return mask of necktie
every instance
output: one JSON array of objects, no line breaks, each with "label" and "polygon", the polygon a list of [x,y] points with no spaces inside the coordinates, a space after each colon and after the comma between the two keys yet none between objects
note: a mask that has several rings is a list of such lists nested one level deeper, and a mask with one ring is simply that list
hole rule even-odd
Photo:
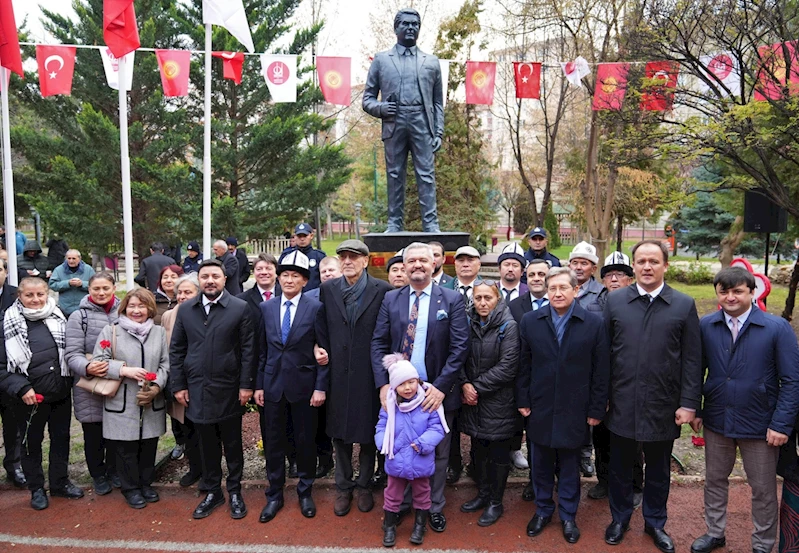
[{"label": "necktie", "polygon": [[281,331],[282,337],[282,341],[285,345],[291,326],[291,307],[293,306],[292,302],[287,300],[284,304],[285,308],[285,313],[282,322]]},{"label": "necktie", "polygon": [[654,296],[650,295],[652,294],[647,294],[647,297],[650,303],[654,301]]},{"label": "necktie", "polygon": [[416,296],[412,307],[410,313],[408,326],[403,340],[401,352],[406,359],[410,360],[412,355],[414,344],[415,335],[418,318],[419,302],[422,292],[415,292]]},{"label": "necktie", "polygon": [[505,299],[506,303],[510,301],[510,296],[513,290],[509,290],[504,288],[502,288],[502,290],[505,295]]},{"label": "necktie", "polygon": [[731,317],[731,322],[732,342],[734,343],[736,342],[739,332],[739,322],[737,318],[738,317]]},{"label": "necktie", "polygon": [[468,300],[468,292],[471,288],[471,286],[460,286],[461,292],[465,300]]},{"label": "necktie", "polygon": [[272,296],[272,292],[270,291],[266,291],[263,293],[264,299],[265,301],[269,300]]}]

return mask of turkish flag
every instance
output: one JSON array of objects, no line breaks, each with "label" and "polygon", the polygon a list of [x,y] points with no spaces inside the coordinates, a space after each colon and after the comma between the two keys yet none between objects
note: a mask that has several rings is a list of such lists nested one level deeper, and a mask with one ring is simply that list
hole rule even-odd
[{"label": "turkish flag", "polygon": [[157,59],[159,65],[162,84],[165,96],[169,97],[188,96],[188,91],[190,64],[190,52],[186,50],[156,50]]},{"label": "turkish flag", "polygon": [[241,85],[244,59],[244,54],[240,52],[213,52],[213,57],[220,58],[223,60],[223,77],[226,79],[233,80],[237,85]]},{"label": "turkish flag", "polygon": [[645,79],[640,104],[641,110],[656,111],[666,111],[672,109],[673,103],[674,92],[676,88],[679,69],[679,65],[677,62],[665,61],[658,61],[654,62],[647,62],[645,68]]},{"label": "turkish flag", "polygon": [[466,104],[492,105],[493,101],[496,70],[496,62],[480,62],[466,61]]},{"label": "turkish flag", "polygon": [[48,46],[36,45],[36,56],[38,67],[40,89],[43,97],[55,95],[70,95],[72,86],[76,51],[76,47],[60,46]]},{"label": "turkish flag", "polygon": [[625,63],[602,63],[597,65],[597,77],[592,106],[593,111],[611,110],[620,111],[626,91],[627,83],[627,74],[629,69],[629,65]]},{"label": "turkish flag", "polygon": [[[795,95],[799,89],[799,58],[797,60],[796,41],[772,44],[758,47],[759,62],[757,72],[757,80],[754,90],[754,97],[755,101],[779,100],[785,97],[785,88],[787,87],[789,96]],[[787,74],[786,56],[790,61],[790,75]]]},{"label": "turkish flag", "polygon": [[120,58],[140,47],[140,43],[134,8],[132,0],[103,0],[103,21],[104,41],[116,58]]},{"label": "turkish flag", "polygon": [[12,2],[12,0],[0,0],[0,65],[6,68],[24,78],[24,74],[22,66],[21,53],[18,40],[18,36]]},{"label": "turkish flag", "polygon": [[513,62],[514,70],[516,94],[516,98],[527,98],[536,99],[540,98],[540,87],[541,63]]},{"label": "turkish flag", "polygon": [[316,62],[320,87],[326,101],[333,104],[347,106],[351,105],[351,58],[347,57],[326,57],[316,56]]}]

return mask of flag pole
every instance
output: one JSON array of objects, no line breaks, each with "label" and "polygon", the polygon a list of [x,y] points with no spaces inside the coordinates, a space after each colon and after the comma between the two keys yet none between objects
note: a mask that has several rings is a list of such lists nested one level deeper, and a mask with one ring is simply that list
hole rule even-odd
[{"label": "flag pole", "polygon": [[204,103],[204,145],[203,168],[203,256],[205,260],[211,258],[211,100],[212,24],[206,22],[205,37],[205,76]]},{"label": "flag pole", "polygon": [[133,253],[132,218],[132,204],[130,174],[130,164],[128,138],[128,122],[126,81],[126,61],[125,56],[118,57],[119,65],[119,85],[118,89],[121,162],[122,190],[123,226],[126,284],[126,288],[129,292],[134,289]]},{"label": "flag pole", "polygon": [[6,248],[8,257],[8,282],[15,287],[18,283],[14,195],[13,175],[11,160],[10,122],[9,117],[9,84],[10,70],[2,66],[0,70],[0,86],[2,110],[2,138],[3,160],[3,194],[5,213]]}]

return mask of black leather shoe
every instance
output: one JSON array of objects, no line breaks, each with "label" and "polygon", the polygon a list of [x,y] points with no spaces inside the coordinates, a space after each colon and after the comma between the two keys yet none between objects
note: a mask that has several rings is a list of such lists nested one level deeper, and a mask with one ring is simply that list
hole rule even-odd
[{"label": "black leather shoe", "polygon": [[544,529],[552,520],[552,516],[543,517],[536,514],[528,523],[526,532],[529,537],[534,537],[540,534]]},{"label": "black leather shoe", "polygon": [[588,498],[596,500],[608,498],[608,488],[607,484],[602,483],[598,483],[591,488],[587,493]]},{"label": "black leather shoe", "polygon": [[651,526],[645,525],[645,533],[651,536],[656,547],[664,553],[674,553],[675,550],[673,542],[669,535],[668,535],[664,529],[649,527]]},{"label": "black leather shoe", "polygon": [[331,470],[333,469],[334,465],[332,455],[327,455],[325,456],[321,456],[319,459],[318,465],[315,477],[318,479],[326,477]]},{"label": "black leather shoe", "polygon": [[264,523],[268,522],[275,518],[278,511],[283,508],[284,504],[283,498],[275,500],[270,500],[267,504],[262,510],[259,517],[259,522]]},{"label": "black leather shoe", "polygon": [[458,482],[461,477],[462,469],[456,469],[448,466],[446,476],[446,484],[454,484]]},{"label": "black leather shoe", "polygon": [[313,518],[316,514],[316,507],[312,497],[309,494],[308,496],[299,497],[299,504],[302,515],[307,518]]},{"label": "black leather shoe", "polygon": [[84,494],[83,490],[72,483],[68,481],[64,486],[55,488],[51,488],[50,493],[51,497],[61,497],[71,499],[77,499],[82,498]]},{"label": "black leather shoe", "polygon": [[617,545],[623,542],[625,532],[629,529],[629,524],[624,524],[614,521],[607,527],[605,534],[605,542],[610,545]]},{"label": "black leather shoe", "polygon": [[42,488],[38,488],[32,492],[31,500],[30,505],[35,510],[42,510],[48,507],[49,503],[45,490]]},{"label": "black leather shoe", "polygon": [[133,490],[124,494],[127,503],[131,508],[138,509],[142,509],[146,507],[147,503],[141,492],[137,490]]},{"label": "black leather shoe", "polygon": [[718,548],[726,546],[726,541],[725,537],[717,538],[711,536],[707,534],[705,534],[696,539],[691,546],[691,553],[709,553]]},{"label": "black leather shoe", "polygon": [[429,521],[431,529],[438,533],[442,532],[446,529],[447,523],[446,518],[443,513],[429,513]]},{"label": "black leather shoe", "polygon": [[157,491],[150,486],[146,486],[142,488],[142,495],[147,503],[154,503],[159,501],[160,497]]},{"label": "black leather shoe", "polygon": [[109,476],[111,483],[112,487],[118,489],[122,488],[121,487],[121,480],[118,474],[117,475],[116,473]]},{"label": "black leather shoe", "polygon": [[26,488],[27,482],[23,470],[20,468],[16,468],[9,471],[7,468],[7,481],[13,485],[18,488]]},{"label": "black leather shoe", "polygon": [[581,458],[580,465],[580,469],[583,476],[587,478],[593,477],[595,474],[595,469],[590,457],[586,458]]},{"label": "black leather shoe", "polygon": [[225,504],[225,498],[221,492],[209,492],[206,496],[195,509],[192,515],[194,519],[203,519],[207,517],[218,507]]},{"label": "black leather shoe", "polygon": [[529,483],[524,487],[522,494],[522,500],[527,502],[531,502],[535,500],[535,495],[533,486],[531,482],[527,482]]},{"label": "black leather shoe", "polygon": [[287,477],[290,478],[298,478],[298,470],[297,466],[296,461],[289,461],[289,467],[287,473]]},{"label": "black leather shoe", "polygon": [[568,521],[562,521],[562,529],[563,535],[565,539],[568,543],[573,544],[579,540],[580,536],[580,531],[575,522],[570,520]]},{"label": "black leather shoe", "polygon": [[112,492],[112,487],[110,481],[104,476],[100,476],[93,479],[93,485],[94,493],[99,496],[106,495]]},{"label": "black leather shoe", "polygon": [[201,473],[198,472],[196,473],[189,471],[179,480],[179,485],[182,487],[189,487],[199,481],[201,477]]},{"label": "black leather shoe", "polygon": [[247,513],[247,508],[242,496],[240,493],[230,493],[230,515],[232,519],[236,520],[241,519],[245,517]]}]

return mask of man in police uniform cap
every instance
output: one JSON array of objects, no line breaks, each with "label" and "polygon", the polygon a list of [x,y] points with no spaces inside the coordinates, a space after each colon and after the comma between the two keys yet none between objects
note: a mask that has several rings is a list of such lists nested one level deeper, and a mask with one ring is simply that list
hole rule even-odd
[{"label": "man in police uniform cap", "polygon": [[308,258],[309,268],[309,275],[308,282],[303,289],[303,293],[320,287],[321,281],[319,267],[319,263],[326,255],[323,251],[312,248],[312,242],[314,235],[314,231],[309,224],[303,222],[296,225],[294,232],[296,241],[296,245],[285,249],[281,254],[278,264],[282,263],[284,258],[290,253],[296,251],[300,251]]},{"label": "man in police uniform cap", "polygon": [[547,251],[547,246],[548,242],[546,230],[540,227],[535,227],[530,232],[528,238],[528,243],[530,247],[525,253],[525,257],[528,262],[534,259],[543,259],[549,261],[552,267],[557,267],[561,266],[560,260],[555,256]]}]

